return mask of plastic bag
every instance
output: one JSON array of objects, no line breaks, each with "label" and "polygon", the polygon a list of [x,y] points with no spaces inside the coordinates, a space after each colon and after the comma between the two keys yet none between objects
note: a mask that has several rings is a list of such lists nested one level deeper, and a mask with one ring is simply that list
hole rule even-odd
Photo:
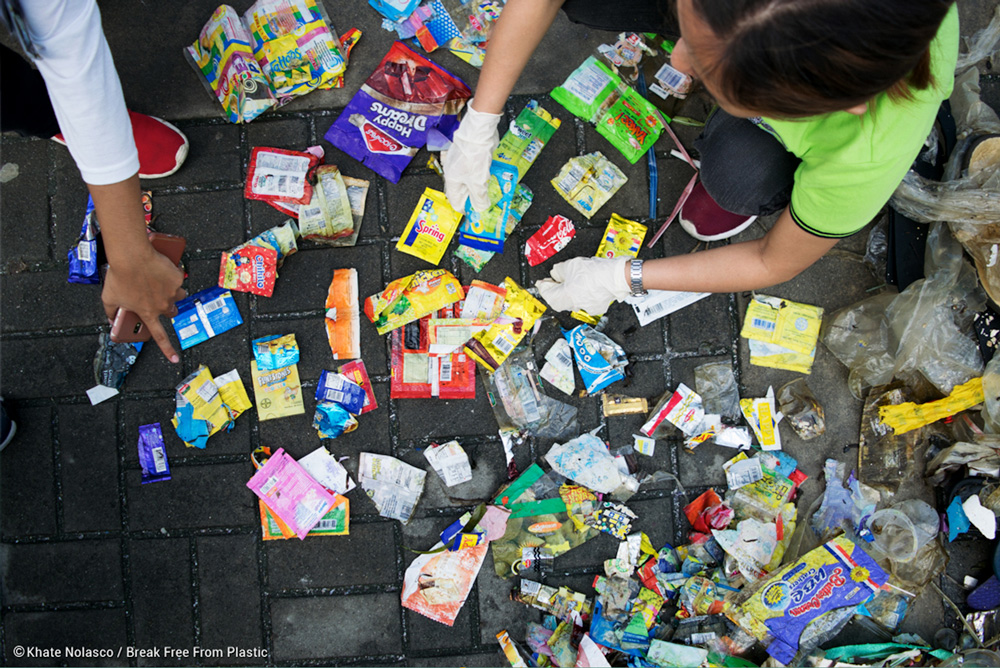
[{"label": "plastic bag", "polygon": [[891,380],[894,366],[894,350],[890,351],[889,330],[885,312],[897,295],[887,293],[864,300],[834,313],[824,323],[824,330],[821,338],[825,346],[849,369],[848,386],[855,398],[862,399],[866,388],[886,384]]},{"label": "plastic bag", "polygon": [[486,381],[494,412],[501,430],[512,429],[525,432],[539,438],[558,440],[578,431],[577,408],[549,397],[542,390],[537,376],[538,372],[530,346],[521,346],[492,374],[486,374]]},{"label": "plastic bag", "polygon": [[995,356],[986,366],[982,379],[982,385],[985,398],[982,413],[985,424],[985,431],[995,434],[1000,432],[1000,357]]},{"label": "plastic bag", "polygon": [[715,414],[738,421],[742,415],[739,403],[739,392],[731,364],[727,362],[714,362],[695,367],[695,388],[697,393],[701,395],[705,412],[709,414]]},{"label": "plastic bag", "polygon": [[804,378],[800,377],[784,385],[779,391],[777,397],[781,413],[788,419],[789,423],[798,436],[803,440],[809,440],[822,435],[825,431],[824,411]]}]

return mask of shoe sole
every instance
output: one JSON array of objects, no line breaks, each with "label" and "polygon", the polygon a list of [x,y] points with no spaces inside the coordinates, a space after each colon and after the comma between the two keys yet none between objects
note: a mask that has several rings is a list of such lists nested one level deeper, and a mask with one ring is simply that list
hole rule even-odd
[{"label": "shoe sole", "polygon": [[[157,117],[151,117],[162,123],[184,138],[184,143],[178,150],[174,160],[176,160],[174,168],[167,172],[158,174],[145,174],[140,171],[138,175],[141,179],[155,179],[167,177],[177,172],[185,161],[189,151],[189,141],[186,136],[174,125],[164,120]],[[63,146],[67,146],[65,140],[54,135],[51,140]]]},{"label": "shoe sole", "polygon": [[736,227],[721,233],[714,235],[703,235],[698,233],[695,225],[678,214],[678,220],[681,226],[689,235],[698,240],[703,241],[715,241],[729,238],[738,234],[744,230],[757,220],[758,216],[751,216],[744,222]]}]

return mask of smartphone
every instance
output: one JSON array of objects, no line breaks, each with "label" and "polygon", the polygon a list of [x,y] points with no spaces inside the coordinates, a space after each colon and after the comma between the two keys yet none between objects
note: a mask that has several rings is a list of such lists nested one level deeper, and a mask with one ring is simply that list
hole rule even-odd
[{"label": "smartphone", "polygon": [[[145,342],[151,337],[148,329],[136,313],[119,308],[117,312],[111,330],[111,340],[117,342]],[[182,254],[186,246],[186,241],[183,237],[155,232],[148,235],[155,250],[165,256],[174,264],[179,266]]]}]

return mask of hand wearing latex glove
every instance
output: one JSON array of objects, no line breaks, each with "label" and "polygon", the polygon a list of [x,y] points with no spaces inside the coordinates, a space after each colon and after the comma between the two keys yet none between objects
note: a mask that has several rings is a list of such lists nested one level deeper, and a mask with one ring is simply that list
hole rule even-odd
[{"label": "hand wearing latex glove", "polygon": [[624,300],[631,292],[629,282],[626,277],[626,266],[630,260],[626,258],[585,258],[581,257],[559,263],[553,267],[549,278],[538,281],[534,284],[540,295],[554,310],[563,311],[583,310],[592,315],[603,315],[612,302]]},{"label": "hand wearing latex glove", "polygon": [[488,184],[493,152],[499,143],[498,125],[501,115],[480,112],[474,109],[471,100],[467,107],[467,112],[453,138],[451,148],[442,154],[442,165],[444,172],[445,193],[455,211],[464,212],[467,198],[475,211],[486,211],[489,207]]}]

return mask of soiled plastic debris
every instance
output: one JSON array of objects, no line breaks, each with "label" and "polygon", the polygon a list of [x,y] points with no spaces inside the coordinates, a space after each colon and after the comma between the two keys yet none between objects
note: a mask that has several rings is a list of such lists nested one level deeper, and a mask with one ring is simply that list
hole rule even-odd
[{"label": "soiled plastic debris", "polygon": [[624,350],[607,336],[587,325],[580,325],[562,334],[571,345],[578,370],[588,394],[595,394],[617,381],[625,378],[624,368],[629,364]]},{"label": "soiled plastic debris", "polygon": [[708,657],[708,650],[654,639],[650,641],[650,646],[646,656],[649,661],[656,665],[661,666],[681,667],[702,665]]},{"label": "soiled plastic debris", "polygon": [[99,269],[100,263],[99,255],[103,254],[103,248],[100,242],[100,228],[96,215],[92,198],[88,196],[85,215],[77,243],[68,252],[69,271],[68,276],[68,283],[87,284],[100,284],[100,279]]},{"label": "soiled plastic debris", "polygon": [[101,332],[99,336],[98,347],[94,360],[94,371],[96,384],[117,390],[121,388],[127,375],[143,346],[142,342],[133,343],[112,341],[107,332]]},{"label": "soiled plastic debris", "polygon": [[191,295],[176,303],[178,313],[170,320],[183,351],[244,323],[230,291],[219,287],[211,287]]},{"label": "soiled plastic debris", "polygon": [[658,402],[639,431],[644,435],[650,437],[659,437],[667,435],[665,423],[675,424],[685,436],[685,447],[691,450],[710,438],[714,438],[717,444],[727,447],[746,449],[750,447],[750,437],[745,428],[730,427],[724,424],[719,415],[707,415],[702,407],[701,397],[682,383],[672,394],[665,394]]},{"label": "soiled plastic debris", "polygon": [[581,485],[602,494],[610,494],[624,490],[634,492],[638,490],[638,481],[626,473],[622,473],[604,442],[592,434],[586,433],[564,444],[554,444],[544,458],[555,471]]},{"label": "soiled plastic debris", "polygon": [[596,152],[570,158],[551,182],[558,193],[575,209],[589,219],[628,181],[626,175],[600,152]]},{"label": "soiled plastic debris", "polygon": [[996,528],[997,522],[995,512],[983,506],[978,495],[971,495],[962,505],[963,510],[970,523],[974,526],[989,540],[993,540],[996,535]]},{"label": "soiled plastic debris", "polygon": [[506,290],[506,299],[501,316],[485,329],[476,333],[466,344],[467,353],[488,372],[493,373],[503,363],[548,308],[522,288],[512,278],[506,277],[503,286]]},{"label": "soiled plastic debris", "polygon": [[536,266],[547,260],[566,247],[575,235],[576,231],[572,221],[562,215],[555,215],[549,217],[539,230],[534,233],[527,241],[525,245],[525,256],[530,266]]},{"label": "soiled plastic debris", "polygon": [[982,377],[977,377],[955,387],[949,395],[943,399],[918,405],[912,402],[896,405],[883,406],[879,410],[879,416],[883,423],[892,428],[896,434],[902,434],[968,409],[984,401]]},{"label": "soiled plastic debris", "polygon": [[514,644],[506,630],[504,630],[496,634],[498,642],[505,657],[512,668],[527,668],[527,664]]},{"label": "soiled plastic debris", "polygon": [[870,487],[858,481],[852,473],[844,480],[846,465],[833,459],[827,459],[824,466],[824,473],[826,485],[820,508],[813,515],[812,526],[817,535],[822,539],[828,539],[845,529],[864,534],[866,525],[880,499],[879,493]]},{"label": "soiled plastic debris", "polygon": [[361,452],[359,462],[359,480],[362,487],[374,503],[381,516],[392,519],[408,522],[422,493],[427,472],[412,466],[393,457],[365,452]]},{"label": "soiled plastic debris", "polygon": [[299,208],[298,217],[300,233],[304,238],[330,245],[337,240],[355,236],[355,219],[347,182],[336,165],[319,165],[315,171],[316,183],[310,200]]},{"label": "soiled plastic debris", "polygon": [[472,480],[472,471],[468,456],[457,440],[453,440],[442,444],[431,443],[424,451],[424,456],[444,482],[445,486],[449,487]]},{"label": "soiled plastic debris", "polygon": [[378,332],[381,335],[434,312],[464,298],[465,294],[460,282],[447,270],[425,270],[393,281],[381,292],[366,299],[364,305],[364,312],[375,325]]},{"label": "soiled plastic debris", "polygon": [[723,465],[729,489],[738,489],[743,486],[757,482],[763,478],[763,472],[760,459],[756,458],[749,458],[742,452],[728,461]]},{"label": "soiled plastic debris", "polygon": [[576,407],[551,398],[543,392],[537,379],[537,368],[530,347],[520,347],[492,374],[486,377],[487,388],[493,399],[491,403],[501,432],[509,430],[532,435],[539,438],[562,438],[566,435],[578,431]]},{"label": "soiled plastic debris", "polygon": [[278,517],[288,525],[299,538],[304,540],[307,534],[334,505],[335,496],[310,477],[308,473],[280,447],[251,478],[247,485]]},{"label": "soiled plastic debris", "polygon": [[207,366],[201,365],[197,370],[186,378],[176,387],[175,400],[176,407],[172,422],[179,438],[189,447],[205,448],[209,437],[223,429],[231,430],[237,417],[251,406],[245,389],[236,369],[213,379]]},{"label": "soiled plastic debris", "polygon": [[138,454],[141,471],[141,483],[144,484],[161,481],[171,480],[170,470],[166,454],[166,449],[161,430],[160,423],[153,423],[139,426]]},{"label": "soiled plastic debris", "polygon": [[934,485],[941,485],[950,473],[964,466],[968,467],[969,475],[975,476],[1000,477],[1000,437],[992,435],[977,435],[974,442],[960,441],[946,448],[940,452],[928,463],[926,468],[930,483]]},{"label": "soiled plastic debris", "polygon": [[[486,556],[488,548],[486,543],[455,551],[445,550],[429,554],[418,555],[407,568],[404,577],[401,598],[402,606],[440,623],[452,626],[467,598]],[[439,542],[433,547],[432,551],[444,546]]]},{"label": "soiled plastic debris", "polygon": [[396,245],[397,250],[419,258],[435,266],[439,264],[452,239],[462,218],[462,214],[452,209],[444,193],[427,187],[418,202]]},{"label": "soiled plastic debris", "polygon": [[739,420],[742,414],[739,404],[739,393],[734,373],[731,364],[727,362],[713,362],[697,366],[694,371],[695,379],[695,390],[702,398],[704,410],[710,414],[716,414],[731,420]]},{"label": "soiled plastic debris", "polygon": [[748,306],[741,335],[749,340],[751,363],[759,366],[796,371],[809,375],[815,356],[815,350],[819,335],[823,312],[823,308],[763,295],[755,295]]},{"label": "soiled plastic debris", "polygon": [[803,440],[809,440],[822,435],[825,431],[825,424],[823,408],[809,387],[804,378],[798,378],[782,386],[777,395],[780,410],[798,436]]},{"label": "soiled plastic debris", "polygon": [[563,338],[559,338],[553,344],[545,355],[545,362],[539,376],[567,395],[572,395],[575,389],[575,378],[573,372],[573,366],[572,351],[568,342]]},{"label": "soiled plastic debris", "polygon": [[957,496],[953,498],[946,511],[947,522],[948,526],[948,536],[949,542],[953,542],[958,536],[967,532],[971,527],[971,523],[964,510],[962,500]]},{"label": "soiled plastic debris", "polygon": [[661,318],[671,314],[706,297],[712,293],[702,292],[693,292],[650,290],[643,296],[634,296],[630,295],[624,300],[632,307],[641,326],[645,326]]},{"label": "soiled plastic debris", "polygon": [[875,511],[867,521],[867,534],[862,534],[862,538],[870,540],[872,549],[876,555],[883,555],[889,558],[894,566],[914,562],[920,552],[934,540],[938,532],[940,520],[936,511],[924,501],[917,499],[911,499],[887,508]]},{"label": "soiled plastic debris", "polygon": [[634,441],[633,448],[638,453],[651,457],[653,456],[656,442],[655,439],[648,437],[635,434],[633,436]]},{"label": "soiled plastic debris", "polygon": [[334,359],[360,359],[360,314],[358,290],[358,277],[356,268],[334,269],[325,304],[325,323],[329,345]]},{"label": "soiled plastic debris", "polygon": [[[484,229],[496,229],[502,223],[501,218],[506,215],[505,238],[510,236],[530,206],[534,196],[531,190],[521,182],[515,188],[511,203],[507,210],[499,206],[492,207],[486,212],[481,214],[481,223]],[[454,256],[464,262],[478,272],[498,253],[493,251],[476,248],[460,243],[458,247],[454,252]]]},{"label": "soiled plastic debris", "polygon": [[769,387],[765,397],[761,398],[745,399],[740,399],[740,406],[745,418],[752,428],[760,446],[764,451],[781,450],[781,441],[778,423],[783,415],[775,409],[775,404],[773,387]]},{"label": "soiled plastic debris", "polygon": [[298,460],[299,465],[316,481],[329,490],[341,494],[345,494],[356,487],[347,470],[325,447],[321,446],[312,452]]},{"label": "soiled plastic debris", "polygon": [[741,574],[749,580],[754,581],[766,576],[767,566],[771,561],[778,542],[777,528],[775,524],[760,522],[752,518],[739,521],[735,530],[713,530],[712,534],[720,546],[736,560]]}]

